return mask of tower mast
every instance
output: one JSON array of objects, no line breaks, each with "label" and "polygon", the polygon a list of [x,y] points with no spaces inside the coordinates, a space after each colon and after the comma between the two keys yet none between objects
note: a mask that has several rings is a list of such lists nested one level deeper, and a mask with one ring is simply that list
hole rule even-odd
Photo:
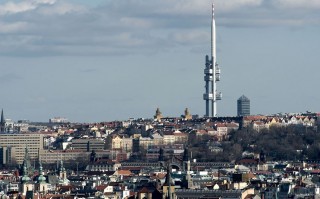
[{"label": "tower mast", "polygon": [[[217,100],[221,100],[222,96],[220,92],[217,92],[217,87],[216,82],[221,80],[220,79],[220,70],[217,63],[216,50],[216,27],[214,13],[214,4],[212,4],[212,10],[211,31],[211,56],[210,61],[208,54],[206,57],[206,67],[204,71],[205,75],[204,79],[206,83],[205,88],[206,88],[206,92],[204,95],[204,99],[206,102],[206,114],[205,116],[217,117]],[[210,104],[211,106],[211,116],[210,113]]]},{"label": "tower mast", "polygon": [[214,4],[212,4],[212,16],[211,33],[211,55],[213,71],[213,78],[211,83],[212,85],[211,89],[212,87],[211,93],[213,93],[213,98],[211,102],[212,103],[211,108],[212,108],[211,113],[212,113],[212,117],[216,117],[217,115],[216,97],[216,59],[216,28],[214,14]]}]

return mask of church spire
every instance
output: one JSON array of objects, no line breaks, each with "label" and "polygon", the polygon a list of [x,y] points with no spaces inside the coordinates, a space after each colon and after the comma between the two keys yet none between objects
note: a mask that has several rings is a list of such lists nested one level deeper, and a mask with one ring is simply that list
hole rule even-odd
[{"label": "church spire", "polygon": [[167,169],[167,175],[166,176],[164,185],[167,186],[172,186],[173,184],[171,177],[171,171],[170,166],[172,165],[168,164]]},{"label": "church spire", "polygon": [[21,181],[22,183],[26,183],[32,179],[28,176],[28,174],[27,169],[25,165],[23,168],[23,178],[22,176]]},{"label": "church spire", "polygon": [[185,147],[183,155],[183,161],[189,161],[189,152],[188,147]]},{"label": "church spire", "polygon": [[1,123],[4,123],[4,115],[3,110],[2,108],[1,115]]},{"label": "church spire", "polygon": [[170,170],[171,165],[169,163],[167,166],[167,174],[165,179],[165,183],[163,185],[163,199],[171,199],[175,198],[173,197],[175,190],[174,192],[175,187],[174,189],[174,184],[171,177],[171,168]]},{"label": "church spire", "polygon": [[158,161],[162,162],[163,160],[164,162],[164,151],[162,147],[161,147],[159,151],[159,156]]},{"label": "church spire", "polygon": [[38,182],[41,183],[45,183],[46,181],[46,177],[45,179],[43,169],[42,164],[40,160],[39,165],[39,173]]},{"label": "church spire", "polygon": [[29,151],[27,146],[26,144],[25,151],[23,162],[21,168],[20,172],[21,171],[24,172],[24,168],[26,168],[26,170],[28,174],[28,175],[32,173],[33,173],[33,169],[31,165],[31,160],[29,155]]},{"label": "church spire", "polygon": [[3,108],[1,112],[0,126],[0,130],[1,132],[5,132],[5,120],[3,110]]}]

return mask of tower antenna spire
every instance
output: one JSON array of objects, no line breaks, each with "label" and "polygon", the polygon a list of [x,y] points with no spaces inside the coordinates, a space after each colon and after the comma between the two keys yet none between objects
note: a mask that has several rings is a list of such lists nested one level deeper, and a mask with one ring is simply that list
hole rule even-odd
[{"label": "tower antenna spire", "polygon": [[[216,86],[217,81],[220,81],[220,71],[219,67],[217,63],[216,48],[216,32],[215,13],[215,9],[214,2],[212,2],[212,11],[211,32],[211,56],[210,58],[207,54],[206,59],[205,68],[204,73],[205,75],[204,79],[206,84],[205,85],[205,93],[203,97],[206,102],[206,112],[205,116],[217,117],[217,100],[221,100],[222,95],[220,94],[222,93],[217,91],[217,84]],[[211,112],[210,110],[211,107]]]},{"label": "tower antenna spire", "polygon": [[212,17],[214,18],[215,13],[214,12],[215,8],[214,5],[215,5],[213,1],[212,4]]}]

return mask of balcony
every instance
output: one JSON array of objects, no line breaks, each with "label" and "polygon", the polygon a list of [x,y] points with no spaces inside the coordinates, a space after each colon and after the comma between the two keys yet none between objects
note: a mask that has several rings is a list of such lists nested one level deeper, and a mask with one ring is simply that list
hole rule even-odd
[{"label": "balcony", "polygon": [[205,81],[213,81],[213,76],[209,75],[211,76],[206,75],[204,78]]},{"label": "balcony", "polygon": [[216,63],[215,66],[216,70],[215,68],[215,72],[216,74],[220,74],[221,73],[219,65]]},{"label": "balcony", "polygon": [[216,81],[220,81],[220,74],[216,74]]},{"label": "balcony", "polygon": [[217,92],[216,95],[216,100],[221,100],[222,98],[222,93],[221,92]]},{"label": "balcony", "polygon": [[203,99],[206,100],[212,100],[213,98],[213,94],[211,93],[207,94],[203,94]]},{"label": "balcony", "polygon": [[204,69],[204,74],[208,74],[212,75],[213,73],[213,69]]}]

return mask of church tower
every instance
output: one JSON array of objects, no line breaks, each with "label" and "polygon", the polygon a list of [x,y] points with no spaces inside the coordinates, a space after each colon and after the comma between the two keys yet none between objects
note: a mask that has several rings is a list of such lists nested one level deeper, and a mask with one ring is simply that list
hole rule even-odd
[{"label": "church tower", "polygon": [[0,131],[1,133],[5,132],[5,120],[3,110],[3,108],[1,112],[0,127]]},{"label": "church tower", "polygon": [[164,160],[164,151],[162,147],[159,149],[159,156],[158,160],[159,162],[163,162]]},{"label": "church tower", "polygon": [[186,184],[186,188],[191,189],[193,188],[193,183],[190,171],[191,171],[191,164],[189,156],[189,150],[187,146],[184,151],[183,158],[183,168],[185,173],[185,177],[184,180]]},{"label": "church tower", "polygon": [[21,179],[21,191],[23,195],[26,195],[28,191],[30,191],[34,190],[34,185],[32,181],[31,183],[31,179],[28,175],[27,168],[25,165],[23,168],[23,175]]},{"label": "church tower", "polygon": [[185,172],[190,171],[190,162],[189,155],[189,151],[188,147],[185,147],[183,157],[183,169]]},{"label": "church tower", "polygon": [[159,122],[160,122],[162,118],[163,118],[162,113],[161,113],[159,108],[156,109],[156,115],[155,113],[154,119]]},{"label": "church tower", "polygon": [[192,115],[190,113],[188,108],[185,109],[184,119],[187,120],[191,120],[192,119]]},{"label": "church tower", "polygon": [[162,190],[162,198],[165,199],[176,199],[175,190],[175,186],[172,180],[171,175],[170,166],[172,165],[168,164],[167,169],[167,173],[166,177],[165,182],[163,185]]},{"label": "church tower", "polygon": [[31,164],[31,159],[29,155],[29,151],[27,145],[25,148],[25,152],[23,161],[22,165],[20,169],[21,174],[22,173],[24,172],[24,168],[26,168],[27,175],[33,175],[34,171],[34,169]]},{"label": "church tower", "polygon": [[46,194],[48,190],[48,185],[50,184],[46,183],[46,177],[44,175],[43,168],[41,163],[39,160],[39,175],[37,181],[36,187],[39,192],[43,194]]},{"label": "church tower", "polygon": [[266,156],[263,150],[262,149],[259,155],[259,162],[265,163],[266,161]]},{"label": "church tower", "polygon": [[66,170],[63,165],[63,161],[61,159],[58,173],[59,177],[59,184],[61,184],[65,185],[69,184],[69,180],[67,178],[67,174]]}]

